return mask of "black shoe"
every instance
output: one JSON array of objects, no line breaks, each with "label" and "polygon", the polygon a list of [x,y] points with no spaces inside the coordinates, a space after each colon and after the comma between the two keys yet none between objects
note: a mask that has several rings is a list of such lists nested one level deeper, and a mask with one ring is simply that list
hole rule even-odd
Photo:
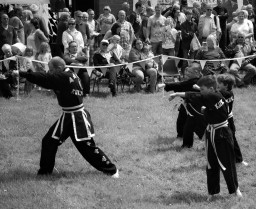
[{"label": "black shoe", "polygon": [[42,171],[44,170],[39,169],[37,174],[38,176],[42,176],[51,175],[51,172],[47,171]]}]

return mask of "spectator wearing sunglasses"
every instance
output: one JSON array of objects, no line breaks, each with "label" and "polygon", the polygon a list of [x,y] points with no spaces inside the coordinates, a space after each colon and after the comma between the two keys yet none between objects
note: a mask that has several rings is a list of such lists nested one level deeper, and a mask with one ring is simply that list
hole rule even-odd
[{"label": "spectator wearing sunglasses", "polygon": [[198,28],[199,36],[199,40],[201,43],[205,41],[210,34],[215,36],[218,42],[219,35],[221,34],[221,30],[220,25],[219,18],[213,14],[212,13],[212,6],[209,4],[206,5],[206,10],[205,14],[201,15],[199,19]]},{"label": "spectator wearing sunglasses", "polygon": [[[256,75],[256,67],[250,63],[251,59],[243,59],[241,66],[241,68],[237,61],[233,61],[233,62],[230,67],[229,73],[235,76],[236,84],[237,87],[244,87],[248,86],[251,82],[252,78]],[[246,34],[241,32],[239,32],[235,41],[228,46],[226,50],[226,55],[229,57],[233,58],[237,58],[247,56],[251,54],[252,52],[252,47],[250,42],[246,41]],[[245,71],[246,75],[242,78],[240,78],[239,71],[240,70]]]},{"label": "spectator wearing sunglasses", "polygon": [[76,30],[76,22],[74,18],[70,18],[68,22],[68,28],[67,30],[63,32],[62,38],[62,42],[64,47],[64,53],[67,53],[68,51],[69,46],[69,42],[74,41],[78,44],[78,52],[80,52],[84,47],[84,42],[82,34],[80,31]]},{"label": "spectator wearing sunglasses", "polygon": [[99,21],[101,31],[100,32],[99,41],[101,41],[105,35],[107,31],[109,31],[110,30],[112,25],[116,22],[116,19],[114,15],[112,13],[111,15],[111,10],[109,6],[105,6],[103,9],[103,14],[100,15],[98,19],[98,23]]},{"label": "spectator wearing sunglasses", "polygon": [[88,46],[90,43],[90,34],[89,27],[87,23],[83,21],[83,17],[84,17],[82,12],[79,10],[77,11],[76,11],[74,15],[76,22],[76,29],[82,33],[83,38],[85,46]]}]

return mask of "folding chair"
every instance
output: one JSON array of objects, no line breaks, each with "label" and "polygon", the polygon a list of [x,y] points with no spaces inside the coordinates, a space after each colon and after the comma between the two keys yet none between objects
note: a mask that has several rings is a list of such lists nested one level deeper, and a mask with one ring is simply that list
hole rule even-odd
[{"label": "folding chair", "polygon": [[174,81],[176,77],[179,81],[181,78],[181,76],[177,66],[176,65],[175,60],[173,59],[167,59],[163,66],[163,71],[160,70],[159,73],[162,77],[163,75],[164,81],[167,78],[173,78]]}]

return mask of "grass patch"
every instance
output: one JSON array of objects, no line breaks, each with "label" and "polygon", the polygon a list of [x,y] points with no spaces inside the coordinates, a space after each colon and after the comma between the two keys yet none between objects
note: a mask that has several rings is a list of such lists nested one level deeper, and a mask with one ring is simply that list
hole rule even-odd
[{"label": "grass patch", "polygon": [[178,112],[177,107],[180,101],[176,98],[172,103],[168,102],[167,93],[150,94],[138,93],[121,93],[113,99],[107,89],[101,87],[100,92],[84,100],[84,104],[91,114],[96,133],[95,141],[117,166],[120,170],[120,179],[112,179],[91,167],[80,155],[69,139],[59,148],[56,159],[56,169],[51,177],[40,178],[36,176],[39,163],[41,144],[41,140],[50,126],[58,117],[61,113],[55,97],[50,94],[39,93],[35,91],[28,97],[21,95],[21,101],[0,99],[0,208],[7,209],[18,208],[57,209],[112,208],[137,208],[141,209],[172,208],[206,209],[219,208],[231,209],[242,208],[256,208],[255,160],[256,156],[255,151],[256,119],[255,104],[256,98],[255,87],[244,89],[235,89],[234,117],[237,128],[237,138],[245,160],[249,162],[249,167],[237,166],[240,188],[245,198],[239,201],[229,196],[224,179],[221,176],[221,195],[210,203],[206,202],[207,195],[204,148],[202,143],[196,137],[194,147],[189,150],[180,150],[181,141],[176,139],[175,125]]}]

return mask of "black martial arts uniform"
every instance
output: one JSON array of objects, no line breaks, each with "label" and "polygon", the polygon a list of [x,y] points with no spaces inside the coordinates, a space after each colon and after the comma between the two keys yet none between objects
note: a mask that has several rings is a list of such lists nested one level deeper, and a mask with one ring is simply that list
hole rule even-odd
[{"label": "black martial arts uniform", "polygon": [[[206,125],[203,115],[201,112],[201,106],[203,106],[199,103],[192,104],[192,103],[183,102],[180,106],[179,108],[179,112],[178,117],[176,122],[177,136],[177,137],[181,137],[183,138],[183,142],[182,147],[187,147],[189,148],[193,146],[194,136],[194,132],[197,134],[200,139],[203,137],[205,131]],[[170,83],[166,83],[165,89],[166,91],[183,92],[191,91],[195,91],[197,90],[193,89],[193,85],[196,84],[199,79],[200,78],[193,78],[188,80],[180,82]]]},{"label": "black martial arts uniform", "polygon": [[53,171],[55,162],[55,158],[58,147],[60,145],[69,137],[70,137],[76,147],[83,157],[94,167],[100,171],[110,175],[115,174],[117,170],[116,167],[103,152],[102,150],[95,145],[93,138],[95,135],[93,126],[89,112],[84,108],[83,101],[83,91],[80,80],[76,74],[69,70],[51,73],[39,72],[20,72],[20,76],[25,77],[28,81],[48,89],[53,89],[57,97],[58,103],[62,108],[63,112],[59,119],[54,123],[42,140],[42,145],[40,167],[38,174],[51,174]]},{"label": "black martial arts uniform", "polygon": [[230,194],[235,193],[238,187],[238,183],[236,169],[235,161],[234,148],[232,136],[232,132],[228,126],[228,106],[224,98],[221,93],[216,91],[217,92],[201,93],[197,93],[189,92],[185,93],[185,99],[192,103],[200,100],[206,108],[204,113],[205,119],[208,124],[206,131],[206,144],[207,166],[206,170],[207,176],[207,182],[208,192],[211,196],[220,192],[220,168],[224,176]]},{"label": "black martial arts uniform", "polygon": [[221,90],[221,93],[225,99],[229,107],[229,113],[228,120],[229,126],[232,132],[233,136],[234,145],[235,157],[237,163],[241,163],[243,160],[242,154],[239,146],[235,135],[236,129],[234,122],[233,114],[232,111],[233,107],[234,97],[233,91],[229,91]]}]

